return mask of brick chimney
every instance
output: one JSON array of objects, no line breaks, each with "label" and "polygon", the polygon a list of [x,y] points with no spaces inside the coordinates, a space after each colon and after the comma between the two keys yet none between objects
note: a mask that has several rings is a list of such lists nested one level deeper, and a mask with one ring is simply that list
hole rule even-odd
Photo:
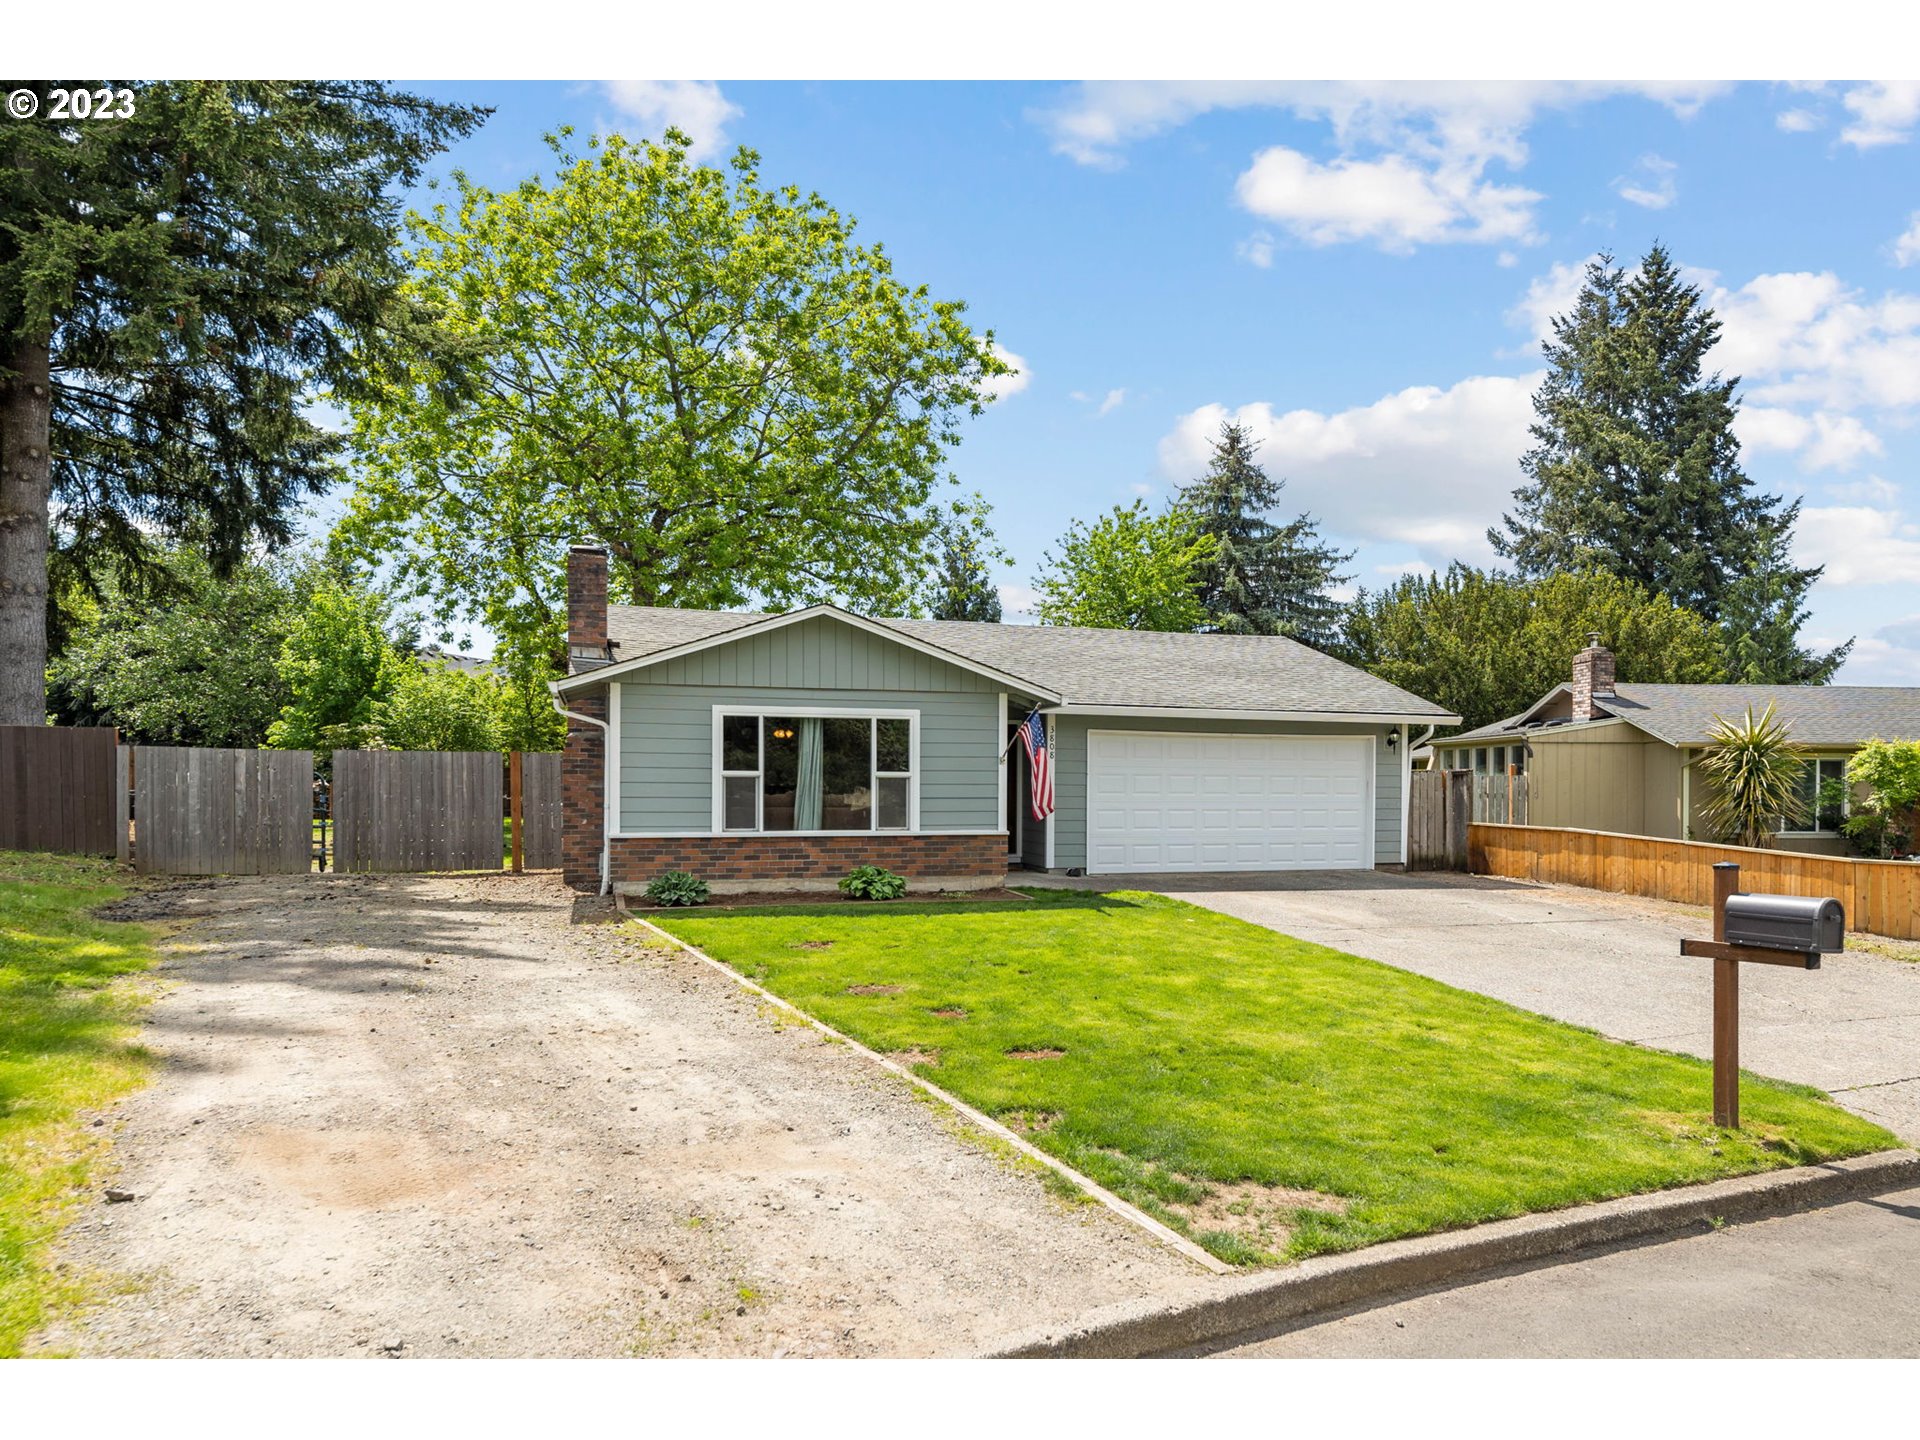
[{"label": "brick chimney", "polygon": [[1571,717],[1575,722],[1597,719],[1596,700],[1611,699],[1615,692],[1615,658],[1612,652],[1601,643],[1601,634],[1589,631],[1587,647],[1576,654],[1572,666],[1572,688]]},{"label": "brick chimney", "polygon": [[596,544],[576,544],[569,549],[567,573],[569,673],[576,673],[605,664],[611,659],[608,647],[608,558],[605,548]]}]

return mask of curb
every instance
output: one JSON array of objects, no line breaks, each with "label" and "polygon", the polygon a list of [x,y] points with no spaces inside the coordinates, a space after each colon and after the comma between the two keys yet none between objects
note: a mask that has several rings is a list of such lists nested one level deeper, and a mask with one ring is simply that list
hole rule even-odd
[{"label": "curb", "polygon": [[1133,1358],[1182,1352],[1360,1302],[1385,1303],[1411,1292],[1601,1245],[1651,1238],[1669,1238],[1696,1226],[1763,1219],[1920,1185],[1920,1151],[1892,1150],[1823,1164],[1634,1196],[1369,1247],[1349,1254],[1312,1258],[1284,1271],[1234,1277],[1200,1297],[1171,1302],[1130,1301],[1092,1311],[1064,1327],[1016,1335],[988,1353],[988,1358]]}]

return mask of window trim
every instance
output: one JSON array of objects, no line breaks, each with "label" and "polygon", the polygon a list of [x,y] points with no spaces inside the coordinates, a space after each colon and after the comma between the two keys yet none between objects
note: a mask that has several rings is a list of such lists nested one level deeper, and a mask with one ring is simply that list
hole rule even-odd
[{"label": "window trim", "polygon": [[[751,705],[716,704],[712,708],[712,733],[710,759],[712,835],[733,837],[770,837],[893,836],[921,834],[920,794],[922,720],[919,708],[792,706],[765,702]],[[758,761],[761,768],[753,772],[724,770],[724,720],[742,715],[764,721],[770,718],[864,719],[873,722],[885,719],[909,720],[908,827],[879,829],[878,780],[882,774],[895,779],[903,772],[877,770],[877,724],[869,725],[869,778],[874,782],[869,827],[864,830],[834,829],[765,831],[764,826],[764,785],[756,785],[755,827],[750,830],[724,828],[724,782],[727,777],[764,776],[765,736],[762,728]]]},{"label": "window trim", "polygon": [[1819,765],[1836,763],[1841,769],[1840,779],[1845,789],[1841,811],[1843,820],[1851,814],[1851,786],[1846,784],[1845,767],[1851,756],[1851,752],[1836,754],[1814,754],[1807,756],[1805,763],[1815,766],[1814,800],[1815,806],[1810,826],[1806,828],[1787,829],[1784,820],[1776,831],[1779,836],[1795,838],[1838,838],[1843,834],[1840,826],[1830,829],[1818,828]]}]

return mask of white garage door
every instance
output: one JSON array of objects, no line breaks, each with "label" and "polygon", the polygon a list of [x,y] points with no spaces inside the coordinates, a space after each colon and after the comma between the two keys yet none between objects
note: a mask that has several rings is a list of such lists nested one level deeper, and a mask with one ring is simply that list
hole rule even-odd
[{"label": "white garage door", "polygon": [[1089,873],[1195,870],[1336,869],[1372,866],[1372,741],[1366,738],[1094,732],[1089,735]]}]

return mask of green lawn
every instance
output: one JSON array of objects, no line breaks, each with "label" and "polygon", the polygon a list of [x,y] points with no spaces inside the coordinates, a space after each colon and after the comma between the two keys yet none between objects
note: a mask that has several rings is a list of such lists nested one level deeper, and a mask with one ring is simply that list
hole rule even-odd
[{"label": "green lawn", "polygon": [[16,1355],[23,1340],[58,1304],[77,1297],[76,1281],[46,1269],[45,1254],[70,1206],[79,1202],[106,1147],[100,1133],[79,1126],[78,1112],[102,1105],[140,1084],[148,1059],[131,1041],[143,1000],[119,980],[153,963],[147,926],[94,921],[87,912],[126,893],[115,866],[100,860],[0,851],[0,1357]]},{"label": "green lawn", "polygon": [[[1236,1264],[1295,1257],[1599,1199],[1892,1147],[1897,1138],[1803,1087],[1747,1077],[1739,1133],[1710,1125],[1710,1066],[1695,1059],[1628,1045],[1408,973],[1152,894],[1039,891],[1026,903],[846,905],[676,912],[648,917],[877,1050],[926,1052],[921,1072]],[[1015,1058],[1007,1052],[1053,1050],[1059,1058]],[[854,987],[899,987],[898,993],[848,993]]]}]

